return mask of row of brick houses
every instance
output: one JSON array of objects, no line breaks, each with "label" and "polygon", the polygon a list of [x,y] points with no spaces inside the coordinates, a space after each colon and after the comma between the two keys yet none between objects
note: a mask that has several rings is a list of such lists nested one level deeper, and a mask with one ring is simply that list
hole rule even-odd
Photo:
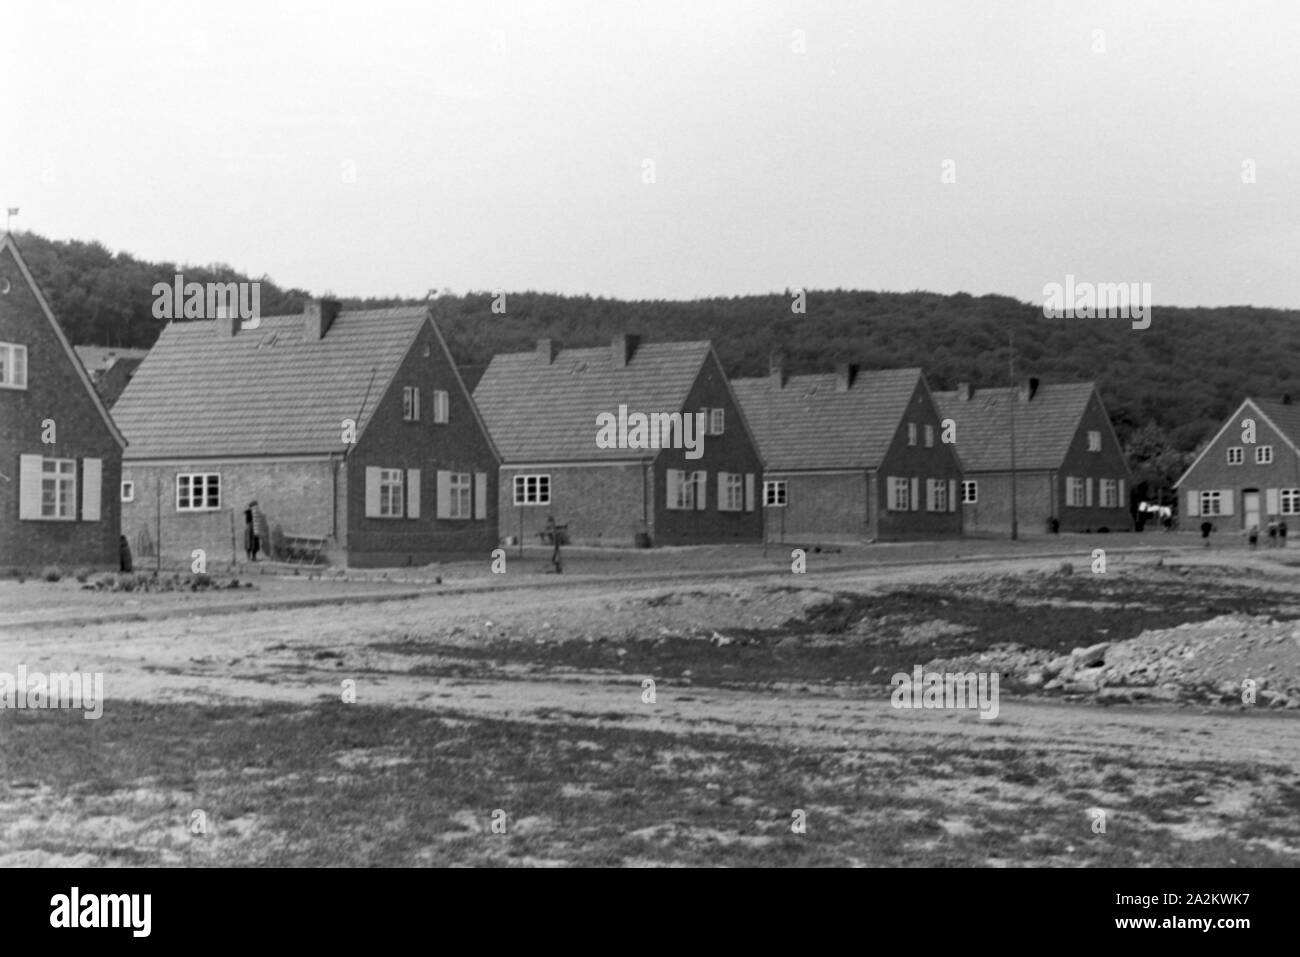
[{"label": "row of brick houses", "polygon": [[[1100,396],[1092,383],[1043,384],[1031,378],[1018,387],[932,392],[920,368],[864,371],[846,363],[822,375],[788,375],[776,356],[767,376],[729,380],[709,341],[652,343],[624,334],[605,347],[562,349],[545,339],[529,352],[496,355],[470,394],[429,306],[346,312],[333,300],[315,300],[299,315],[265,317],[246,329],[236,317],[171,322],[147,355],[71,348],[9,236],[0,243],[0,567],[115,564],[121,534],[139,556],[246,558],[248,519],[265,555],[310,554],[352,566],[410,565],[490,550],[503,542],[538,543],[552,521],[576,544],[679,545],[776,540],[806,544],[1004,534],[1011,528],[1013,454],[1015,523],[1025,533],[1129,530],[1131,478]],[[1250,399],[1221,428],[1178,484],[1183,516],[1213,518],[1219,529],[1246,528],[1300,512],[1300,406]]]}]

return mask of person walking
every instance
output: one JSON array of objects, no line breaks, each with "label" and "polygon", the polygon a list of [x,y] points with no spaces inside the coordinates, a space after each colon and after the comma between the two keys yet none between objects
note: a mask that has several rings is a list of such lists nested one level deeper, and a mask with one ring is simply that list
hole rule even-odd
[{"label": "person walking", "polygon": [[1211,523],[1207,521],[1203,521],[1200,526],[1200,531],[1205,543],[1206,548],[1210,548],[1210,539],[1209,537],[1213,527]]},{"label": "person walking", "polygon": [[1286,548],[1287,528],[1287,524],[1284,519],[1279,522],[1278,528],[1279,544],[1280,548]]},{"label": "person walking", "polygon": [[546,534],[553,543],[553,549],[551,560],[554,567],[555,573],[560,574],[562,570],[560,546],[560,531],[552,516],[548,515],[545,530]]},{"label": "person walking", "polygon": [[267,521],[256,500],[250,502],[249,509],[251,513],[254,532],[253,545],[253,559],[255,562],[260,551],[266,554],[269,560],[271,553],[270,533]]},{"label": "person walking", "polygon": [[1277,521],[1271,518],[1267,526],[1267,532],[1268,542],[1267,547],[1271,549],[1276,547],[1278,530]]},{"label": "person walking", "polygon": [[[1257,548],[1259,533],[1259,529],[1257,525],[1252,525],[1248,530],[1248,535],[1249,547],[1252,551]],[[1275,534],[1273,529],[1270,525],[1269,534]]]}]

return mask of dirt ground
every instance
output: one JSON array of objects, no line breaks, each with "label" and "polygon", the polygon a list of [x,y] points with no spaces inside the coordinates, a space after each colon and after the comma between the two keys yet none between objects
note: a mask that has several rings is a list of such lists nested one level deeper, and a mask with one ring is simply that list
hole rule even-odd
[{"label": "dirt ground", "polygon": [[[993,721],[972,711],[895,709],[890,703],[889,676],[901,668],[1008,642],[1059,656],[1094,640],[1148,642],[1161,630],[1231,614],[1273,622],[1300,618],[1300,571],[1273,556],[1112,550],[1104,586],[1089,574],[1086,552],[1064,576],[1060,557],[997,555],[985,560],[817,570],[803,575],[751,566],[743,578],[701,570],[694,581],[630,583],[621,567],[610,579],[522,576],[457,590],[422,582],[280,581],[251,595],[84,597],[76,583],[0,583],[0,670],[103,672],[106,703],[101,721],[51,724],[51,712],[1,712],[0,864],[234,864],[314,861],[310,839],[276,817],[277,790],[225,783],[212,813],[221,839],[198,838],[185,826],[207,780],[250,773],[236,756],[201,774],[200,742],[154,740],[136,724],[217,712],[242,735],[268,721],[267,733],[293,742],[300,722],[276,715],[318,716],[289,755],[292,781],[314,777],[332,796],[303,792],[336,815],[358,814],[354,847],[341,863],[375,863],[365,848],[375,824],[353,792],[379,774],[405,820],[416,794],[437,833],[393,845],[402,864],[700,863],[954,864],[1300,864],[1300,718],[1294,710],[1241,705],[1113,704],[1013,684]],[[408,777],[456,760],[429,748],[428,719],[437,717],[439,748],[501,729],[500,760],[518,741],[530,741],[517,766],[466,757],[486,796],[443,792]],[[210,613],[214,603],[332,598],[340,602]],[[370,716],[361,732],[334,725],[346,682],[356,683],[348,714]],[[613,786],[644,746],[651,784]],[[101,768],[81,783],[77,770],[100,766],[81,750],[99,747],[135,771]],[[507,842],[491,842],[490,812],[505,809]],[[592,754],[575,766],[559,760],[582,740]],[[804,792],[785,761],[807,768]],[[796,811],[805,815],[806,832],[790,828]]]}]

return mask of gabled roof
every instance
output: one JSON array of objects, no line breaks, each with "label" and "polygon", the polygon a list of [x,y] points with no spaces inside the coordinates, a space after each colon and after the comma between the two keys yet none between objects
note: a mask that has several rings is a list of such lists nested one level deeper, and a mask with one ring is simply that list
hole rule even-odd
[{"label": "gabled roof", "polygon": [[99,395],[84,367],[54,316],[39,287],[32,276],[11,234],[6,232],[0,240],[0,256],[7,250],[11,252],[21,274],[31,290],[41,310],[50,324],[57,338],[75,371],[114,439],[120,446],[125,447],[127,443],[123,433],[110,415],[102,399]]},{"label": "gabled roof", "polygon": [[537,352],[498,354],[493,359],[474,390],[474,399],[504,462],[539,462],[641,460],[658,454],[657,450],[629,449],[603,449],[596,447],[597,416],[602,413],[617,414],[620,403],[627,406],[629,412],[680,412],[712,349],[709,341],[638,343],[625,367],[614,367],[612,346],[561,349],[549,364]]},{"label": "gabled roof", "polygon": [[837,374],[789,376],[781,388],[773,376],[732,380],[732,388],[755,435],[767,470],[851,468],[860,469],[876,467],[883,461],[918,382],[923,378],[919,368],[859,372],[846,392],[837,391]]},{"label": "gabled roof", "polygon": [[262,317],[259,328],[221,337],[214,321],[177,321],[169,323],[114,407],[114,415],[131,443],[130,458],[157,458],[308,454],[347,451],[341,440],[343,419],[356,419],[358,440],[425,322],[432,322],[427,305],[339,313],[322,339],[307,340],[303,315]]},{"label": "gabled roof", "polygon": [[86,369],[92,376],[107,371],[119,362],[140,362],[147,356],[149,349],[121,348],[79,345],[74,347],[76,354]]},{"label": "gabled roof", "polygon": [[933,396],[943,417],[953,419],[956,424],[955,448],[966,471],[1006,471],[1010,469],[1011,447],[1011,403],[1015,402],[1016,470],[1055,469],[1061,466],[1095,388],[1092,382],[1039,385],[1031,401],[1020,400],[1017,388],[976,389],[969,400],[959,400],[957,391],[935,392]]},{"label": "gabled roof", "polygon": [[1296,454],[1300,456],[1300,406],[1276,401],[1247,398],[1242,403],[1205,445],[1175,483],[1173,488],[1179,488],[1223,434],[1227,430],[1238,424],[1245,413],[1252,408],[1268,424],[1279,433]]}]

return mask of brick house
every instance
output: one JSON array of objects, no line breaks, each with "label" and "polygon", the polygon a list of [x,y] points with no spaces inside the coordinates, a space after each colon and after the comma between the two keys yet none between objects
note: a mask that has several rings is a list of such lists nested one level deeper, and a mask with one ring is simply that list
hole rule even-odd
[{"label": "brick house", "polygon": [[0,238],[0,568],[37,570],[48,564],[59,564],[69,573],[77,567],[118,567],[120,526],[117,491],[125,442],[32,277],[11,235]]},{"label": "brick house", "polygon": [[1214,435],[1175,484],[1182,529],[1197,529],[1202,521],[1210,521],[1220,531],[1244,531],[1254,526],[1264,530],[1271,519],[1287,520],[1289,536],[1300,512],[1300,408],[1286,398],[1282,402],[1247,398]]},{"label": "brick house", "polygon": [[241,329],[238,319],[169,322],[114,408],[117,421],[131,444],[122,472],[123,528],[146,551],[161,542],[162,555],[188,561],[194,549],[203,548],[210,560],[244,560],[244,512],[254,500],[265,515],[277,555],[299,542],[323,539],[329,560],[354,566],[420,565],[446,556],[478,552],[486,558],[496,541],[496,452],[428,306],[344,312],[336,301],[310,302],[302,315],[262,317],[257,329]]},{"label": "brick house", "polygon": [[135,371],[148,353],[148,349],[115,348],[78,345],[75,350],[103,401],[111,409],[129,382]]},{"label": "brick house", "polygon": [[[501,537],[536,544],[548,517],[567,527],[570,542],[613,545],[758,542],[763,528],[756,484],[762,468],[757,448],[710,342],[641,343],[637,335],[616,336],[609,347],[556,350],[551,340],[540,340],[535,352],[495,355],[473,394],[502,458],[499,508]],[[666,434],[658,427],[673,415],[684,417],[705,412],[702,456],[691,459],[679,441],[680,431]],[[627,447],[601,447],[601,422],[616,418],[621,436],[627,421]],[[637,438],[635,414],[655,418],[653,428]],[[654,447],[641,447],[651,432]]]},{"label": "brick house", "polygon": [[768,538],[785,541],[890,540],[944,537],[962,534],[962,517],[956,501],[962,472],[953,448],[941,442],[940,419],[922,371],[917,368],[860,372],[853,365],[841,365],[834,374],[786,376],[781,360],[774,356],[768,377],[733,380],[732,386],[758,439],[765,464],[763,495]]},{"label": "brick house", "polygon": [[956,449],[963,467],[962,504],[966,532],[1007,534],[1011,528],[1011,433],[1015,433],[1016,516],[1019,531],[1030,534],[1047,532],[1054,518],[1065,532],[1130,531],[1134,525],[1129,504],[1130,471],[1094,382],[1043,385],[1031,377],[1016,388],[973,390],[967,383],[952,391],[934,393],[942,415],[956,425]]}]

